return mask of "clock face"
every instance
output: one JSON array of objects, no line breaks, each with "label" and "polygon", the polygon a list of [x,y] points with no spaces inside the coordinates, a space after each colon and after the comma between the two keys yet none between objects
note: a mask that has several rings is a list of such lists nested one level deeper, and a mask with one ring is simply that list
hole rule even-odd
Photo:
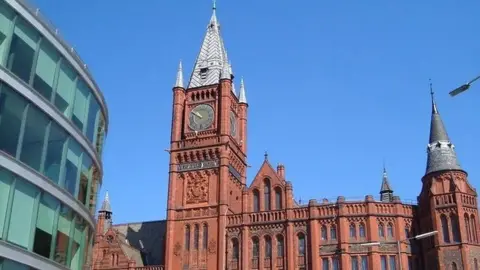
[{"label": "clock face", "polygon": [[213,108],[209,105],[205,104],[201,104],[193,108],[190,113],[189,118],[189,125],[192,130],[197,131],[201,131],[207,129],[212,125],[214,117],[214,112]]},{"label": "clock face", "polygon": [[235,114],[232,112],[230,112],[230,133],[232,137],[235,137],[236,135],[237,127],[237,123]]}]

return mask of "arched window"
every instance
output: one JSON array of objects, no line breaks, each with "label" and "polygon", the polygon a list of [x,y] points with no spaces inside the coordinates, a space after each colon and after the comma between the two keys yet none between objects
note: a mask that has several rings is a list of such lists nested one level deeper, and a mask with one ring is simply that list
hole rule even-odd
[{"label": "arched window", "polygon": [[387,228],[387,237],[392,238],[393,238],[394,234],[393,229],[393,225],[392,223],[388,223]]},{"label": "arched window", "polygon": [[270,237],[271,236],[265,236],[265,258],[271,258],[272,256],[272,241]]},{"label": "arched window", "polygon": [[327,258],[323,258],[322,261],[322,269],[325,270],[330,270],[329,259]]},{"label": "arched window", "polygon": [[277,210],[281,210],[282,208],[282,192],[281,188],[277,187],[275,190],[275,209]]},{"label": "arched window", "polygon": [[239,244],[238,239],[234,238],[232,240],[232,256],[233,260],[238,260],[239,258]]},{"label": "arched window", "polygon": [[202,246],[204,250],[206,250],[208,245],[208,228],[207,224],[204,224],[203,227],[203,237]]},{"label": "arched window", "polygon": [[268,179],[264,179],[264,210],[267,211],[271,210],[270,204],[271,200],[270,182]]},{"label": "arched window", "polygon": [[470,221],[468,213],[465,213],[464,218],[465,227],[467,235],[467,238],[469,242],[473,242],[472,239],[472,233],[470,225]]},{"label": "arched window", "polygon": [[352,223],[352,225],[351,223],[349,229],[350,233],[350,238],[356,238],[356,228],[355,224]]},{"label": "arched window", "polygon": [[453,241],[455,242],[459,242],[461,241],[460,237],[460,233],[458,220],[458,216],[452,213],[450,216],[451,223],[452,229]]},{"label": "arched window", "polygon": [[472,214],[470,218],[471,227],[472,233],[472,238],[473,242],[477,243],[478,241],[478,237],[476,225],[476,219],[474,215]]},{"label": "arched window", "polygon": [[332,224],[330,228],[330,239],[332,240],[336,240],[336,225],[334,224]]},{"label": "arched window", "polygon": [[253,244],[252,251],[252,257],[257,258],[259,257],[259,239],[257,237],[253,237],[252,240],[252,246]]},{"label": "arched window", "polygon": [[284,244],[283,235],[277,235],[277,257],[284,257]]},{"label": "arched window", "polygon": [[452,266],[451,269],[454,270],[458,270],[457,266],[455,262],[452,262]]},{"label": "arched window", "polygon": [[190,227],[188,224],[185,228],[185,245],[184,243],[185,248],[187,251],[190,250]]},{"label": "arched window", "polygon": [[365,238],[366,237],[365,226],[363,223],[360,223],[359,226],[359,235],[361,238]]},{"label": "arched window", "polygon": [[449,227],[447,218],[443,213],[440,217],[441,223],[442,228],[443,240],[445,243],[450,243]]},{"label": "arched window", "polygon": [[254,190],[253,191],[253,211],[255,212],[259,212],[260,210],[259,192],[257,189],[256,189]]},{"label": "arched window", "polygon": [[197,224],[195,224],[194,229],[194,249],[197,250],[198,250],[199,246],[199,225]]},{"label": "arched window", "polygon": [[406,227],[405,230],[405,238],[410,238],[410,228]]},{"label": "arched window", "polygon": [[299,234],[298,235],[298,250],[299,256],[305,256],[306,250],[305,235],[301,233]]},{"label": "arched window", "polygon": [[321,228],[321,240],[325,241],[326,239],[327,241],[327,229],[325,225],[322,225]]},{"label": "arched window", "polygon": [[474,260],[474,270],[479,270],[478,261],[475,257]]},{"label": "arched window", "polygon": [[384,227],[383,223],[379,223],[378,226],[378,232],[379,238],[384,238],[385,236]]}]

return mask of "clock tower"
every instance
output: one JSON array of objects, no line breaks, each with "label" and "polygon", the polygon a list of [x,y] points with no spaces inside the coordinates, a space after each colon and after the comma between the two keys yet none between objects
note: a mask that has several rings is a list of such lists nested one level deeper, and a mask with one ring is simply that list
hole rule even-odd
[{"label": "clock tower", "polygon": [[173,88],[173,108],[170,153],[169,180],[167,215],[167,226],[165,263],[166,269],[225,269],[226,261],[226,238],[227,215],[242,212],[242,195],[246,180],[246,159],[247,105],[243,80],[240,81],[240,89],[237,95],[234,85],[234,77],[221,34],[215,4],[202,45],[187,87],[184,86],[182,63],[179,65],[176,82]]}]

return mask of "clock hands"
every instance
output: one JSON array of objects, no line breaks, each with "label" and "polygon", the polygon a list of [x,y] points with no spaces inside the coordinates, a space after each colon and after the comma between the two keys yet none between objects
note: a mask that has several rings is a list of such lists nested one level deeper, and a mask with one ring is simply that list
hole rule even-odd
[{"label": "clock hands", "polygon": [[203,119],[203,116],[197,112],[193,111],[192,112],[193,114],[201,119],[202,117]]}]

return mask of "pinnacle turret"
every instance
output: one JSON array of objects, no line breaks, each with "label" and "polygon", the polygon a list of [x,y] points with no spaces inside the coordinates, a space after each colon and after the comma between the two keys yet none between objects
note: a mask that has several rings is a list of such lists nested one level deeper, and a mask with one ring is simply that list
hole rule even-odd
[{"label": "pinnacle turret", "polygon": [[431,102],[432,110],[429,142],[427,148],[428,155],[427,160],[426,174],[447,170],[462,170],[457,159],[453,144],[451,143],[436,104],[432,87],[430,83],[431,97]]},{"label": "pinnacle turret", "polygon": [[183,70],[182,63],[180,60],[179,65],[176,78],[176,82],[174,86],[174,87],[183,88],[184,88]]},{"label": "pinnacle turret", "polygon": [[240,85],[239,99],[239,103],[243,103],[247,104],[247,101],[245,91],[245,87],[243,78],[241,78]]},{"label": "pinnacle turret", "polygon": [[383,202],[392,202],[393,198],[393,189],[392,189],[388,179],[388,175],[385,167],[384,165],[383,171],[381,188],[380,193],[380,200]]}]

